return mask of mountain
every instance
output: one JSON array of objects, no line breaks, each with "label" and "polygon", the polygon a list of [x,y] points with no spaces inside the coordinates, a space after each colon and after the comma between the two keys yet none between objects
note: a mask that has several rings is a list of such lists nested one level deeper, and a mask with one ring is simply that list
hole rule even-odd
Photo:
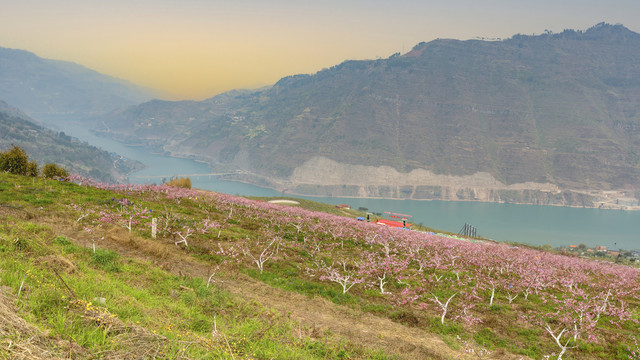
[{"label": "mountain", "polygon": [[0,151],[4,151],[13,145],[19,146],[26,150],[30,157],[42,166],[47,163],[55,163],[60,165],[71,172],[108,182],[112,182],[122,179],[123,175],[142,167],[142,164],[96,148],[60,132],[58,133],[43,127],[17,109],[9,106],[6,102],[0,101]]},{"label": "mountain", "polygon": [[0,98],[21,109],[31,116],[58,114],[79,114],[88,115],[105,113],[119,108],[133,105],[152,99],[153,95],[151,90],[142,88],[126,81],[107,76],[74,63],[40,58],[31,52],[0,47]]},{"label": "mountain", "polygon": [[442,39],[416,45],[409,53],[379,60],[349,61],[314,74],[285,77],[269,89],[228,93],[200,102],[150,102],[111,114],[101,130],[107,135],[207,161],[220,170],[243,170],[233,178],[293,192],[320,195],[494,201],[581,206],[621,207],[640,206],[640,35],[622,26],[601,23],[585,31],[567,30],[559,34],[548,33],[536,36],[516,35],[504,41],[454,40]]}]

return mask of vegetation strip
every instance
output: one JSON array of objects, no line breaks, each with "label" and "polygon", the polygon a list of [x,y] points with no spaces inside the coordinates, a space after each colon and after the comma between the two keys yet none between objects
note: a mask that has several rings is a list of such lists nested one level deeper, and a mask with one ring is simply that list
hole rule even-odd
[{"label": "vegetation strip", "polygon": [[[255,200],[170,186],[107,185],[74,176],[71,183],[3,174],[0,178],[0,202],[24,209],[0,208],[3,224],[0,228],[0,281],[18,293],[27,272],[17,310],[27,320],[49,331],[49,336],[78,344],[77,353],[99,353],[103,358],[133,354],[133,346],[119,339],[122,333],[154,333],[160,337],[140,336],[154,355],[172,358],[390,358],[394,352],[400,358],[419,358],[416,353],[387,346],[385,352],[350,341],[326,327],[321,334],[299,328],[301,324],[281,312],[276,312],[223,290],[225,279],[241,279],[241,272],[272,287],[313,297],[323,297],[339,306],[385,318],[426,333],[438,334],[450,347],[442,352],[496,358],[628,358],[636,355],[640,300],[639,272],[635,268],[494,243],[477,243],[414,231],[390,229],[344,217]],[[188,256],[210,270],[206,274],[181,275],[172,275],[135,255],[142,252],[168,270],[176,256]],[[74,301],[55,276],[54,268],[79,298]],[[152,237],[151,219],[156,218],[156,238]]]}]

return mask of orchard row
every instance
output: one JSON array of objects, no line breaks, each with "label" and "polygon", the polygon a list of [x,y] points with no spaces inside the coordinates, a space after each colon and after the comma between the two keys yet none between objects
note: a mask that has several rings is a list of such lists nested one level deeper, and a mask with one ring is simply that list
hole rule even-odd
[{"label": "orchard row", "polygon": [[[437,315],[439,322],[454,321],[472,327],[483,323],[494,305],[509,306],[522,326],[539,328],[550,336],[557,346],[559,360],[567,350],[589,343],[602,343],[613,327],[632,332],[639,330],[640,284],[639,269],[490,242],[473,242],[439,236],[435,234],[391,228],[344,217],[222,194],[162,185],[106,185],[75,176],[74,183],[115,191],[124,196],[107,204],[90,208],[72,205],[88,232],[98,232],[99,226],[116,225],[145,234],[151,234],[151,218],[155,218],[156,232],[161,239],[167,239],[182,247],[195,246],[207,249],[221,261],[221,266],[254,266],[261,272],[276,262],[295,262],[301,276],[310,280],[338,284],[341,293],[365,294],[374,291],[386,303],[430,316]],[[149,199],[169,199],[176,207],[151,210],[133,197],[143,194]],[[197,214],[187,215],[179,213],[184,200],[200,209]],[[244,224],[250,231],[238,231]]]}]

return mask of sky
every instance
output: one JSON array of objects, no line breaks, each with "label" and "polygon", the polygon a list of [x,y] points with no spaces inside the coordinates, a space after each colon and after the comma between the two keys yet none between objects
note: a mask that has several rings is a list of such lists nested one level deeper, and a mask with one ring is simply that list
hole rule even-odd
[{"label": "sky", "polygon": [[386,58],[397,52],[404,53],[420,42],[443,38],[466,40],[476,38],[508,38],[515,34],[539,34],[545,31],[560,32],[566,29],[584,30],[598,23],[623,24],[632,31],[640,32],[640,0],[313,0],[18,0],[0,0],[0,46],[31,51],[44,58],[71,61],[108,75],[128,80],[139,85],[159,90],[165,99],[204,99],[232,89],[255,88],[273,84],[285,76],[304,73],[311,74],[347,60]]}]

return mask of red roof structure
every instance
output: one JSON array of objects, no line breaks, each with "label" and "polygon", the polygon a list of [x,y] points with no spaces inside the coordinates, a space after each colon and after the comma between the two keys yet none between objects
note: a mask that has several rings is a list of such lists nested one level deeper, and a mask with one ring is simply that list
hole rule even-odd
[{"label": "red roof structure", "polygon": [[[403,222],[401,221],[395,221],[383,219],[380,219],[375,222],[375,223],[381,225],[393,227],[397,227],[401,228],[404,227]],[[406,227],[409,227],[413,224],[407,223],[406,222]]]}]

